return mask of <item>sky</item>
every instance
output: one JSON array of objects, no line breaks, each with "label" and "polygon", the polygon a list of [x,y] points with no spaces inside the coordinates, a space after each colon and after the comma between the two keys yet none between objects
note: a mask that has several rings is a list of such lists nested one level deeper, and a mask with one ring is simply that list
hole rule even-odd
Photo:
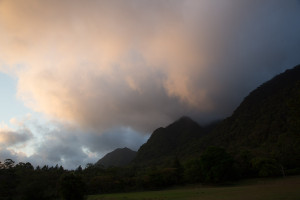
[{"label": "sky", "polygon": [[157,128],[166,126],[182,116],[189,116],[202,125],[228,117],[247,95],[254,89],[274,76],[300,63],[300,0],[294,0],[119,0],[53,0],[49,1],[29,0],[0,0],[0,160],[11,158],[18,162],[30,162],[34,165],[61,165],[69,169],[95,162],[107,153],[117,148],[127,147],[137,150],[149,137],[152,132]]}]

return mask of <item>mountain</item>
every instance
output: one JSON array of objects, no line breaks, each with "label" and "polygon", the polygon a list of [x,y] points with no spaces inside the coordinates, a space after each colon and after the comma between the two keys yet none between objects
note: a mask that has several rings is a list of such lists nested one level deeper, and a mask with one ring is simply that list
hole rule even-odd
[{"label": "mountain", "polygon": [[[183,117],[168,126],[164,128],[159,128],[154,131],[151,136],[145,144],[141,146],[133,163],[146,165],[149,164],[162,164],[166,162],[174,160],[176,158],[183,158],[196,153],[187,151],[194,142],[201,138],[205,134],[205,130],[201,127],[194,121],[188,117]],[[198,152],[197,148],[190,150]]]},{"label": "mountain", "polygon": [[[195,158],[199,158],[205,149],[210,146],[215,146],[222,147],[234,156],[236,160],[240,161],[247,158],[248,164],[255,160],[271,160],[279,164],[286,169],[300,168],[300,64],[292,69],[287,70],[283,73],[276,76],[260,86],[248,95],[230,117],[224,120],[206,127],[201,127],[194,121],[188,117],[183,117],[166,127],[156,129],[146,143],[140,147],[135,157],[131,154],[132,163],[142,166],[171,164],[176,158],[180,161],[185,161]],[[106,166],[111,165],[119,165],[119,160],[125,156],[111,156],[116,152],[114,151],[97,162]]]},{"label": "mountain", "polygon": [[300,167],[300,64],[292,69],[288,70],[283,73],[278,75],[251,92],[234,112],[233,115],[223,121],[202,141],[202,145],[210,145],[221,146],[225,148],[229,151],[240,155],[244,152],[248,152],[253,157],[262,157],[275,159],[282,165],[287,168]]},{"label": "mountain", "polygon": [[159,128],[153,132],[148,141],[139,149],[136,157],[132,162],[143,165],[154,164],[163,164],[171,161],[177,158],[182,161],[191,158],[198,158],[207,147],[212,146],[222,147],[235,156],[238,161],[247,157],[249,164],[251,159],[267,159],[275,161],[287,169],[300,168],[300,64],[292,69],[288,70],[283,73],[276,76],[260,86],[248,95],[230,117],[222,121],[207,127],[201,127],[191,119],[187,117],[181,118],[165,128]]},{"label": "mountain", "polygon": [[105,167],[105,168],[113,166],[118,166],[116,167],[124,166],[128,164],[133,160],[136,155],[136,152],[130,149],[125,147],[126,148],[119,148],[107,154],[101,159],[94,164],[97,165],[101,165]]}]

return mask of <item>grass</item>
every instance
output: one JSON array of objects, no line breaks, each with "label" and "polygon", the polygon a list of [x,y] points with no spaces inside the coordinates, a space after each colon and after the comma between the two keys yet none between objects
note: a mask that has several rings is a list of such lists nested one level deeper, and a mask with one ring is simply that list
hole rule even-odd
[{"label": "grass", "polygon": [[176,189],[157,191],[136,192],[132,193],[103,194],[101,195],[92,195],[88,197],[88,200],[300,200],[300,176],[292,176],[294,177],[289,177],[277,179],[258,179],[250,180],[242,182],[235,186],[225,187],[208,187],[198,186],[184,187]]}]

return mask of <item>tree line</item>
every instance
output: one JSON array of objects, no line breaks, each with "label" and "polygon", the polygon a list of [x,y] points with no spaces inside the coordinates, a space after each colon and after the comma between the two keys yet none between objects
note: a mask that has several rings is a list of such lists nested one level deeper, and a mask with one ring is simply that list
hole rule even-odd
[{"label": "tree line", "polygon": [[0,163],[0,199],[7,200],[44,200],[56,199],[77,200],[84,199],[84,196],[92,194],[135,191],[161,189],[175,185],[192,184],[200,183],[205,184],[224,184],[231,183],[242,178],[277,176],[285,175],[284,170],[275,160],[268,158],[254,158],[246,152],[242,152],[238,157],[234,157],[222,148],[216,147],[209,147],[198,157],[181,163],[176,157],[170,162],[157,166],[147,166],[131,165],[124,167],[115,167],[105,168],[102,166],[91,164],[87,164],[83,169],[80,165],[74,170],[67,170],[58,165],[50,167],[46,165],[42,167],[38,166],[34,168],[30,162],[25,163],[21,162],[17,164],[11,159],[7,159]]}]

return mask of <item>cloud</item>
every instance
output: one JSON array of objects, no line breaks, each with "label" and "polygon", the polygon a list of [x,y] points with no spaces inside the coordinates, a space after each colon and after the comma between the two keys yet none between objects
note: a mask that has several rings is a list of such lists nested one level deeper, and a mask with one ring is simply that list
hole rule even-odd
[{"label": "cloud", "polygon": [[7,124],[1,123],[0,126],[0,162],[4,161],[6,159],[12,159],[16,162],[25,161],[23,160],[27,157],[25,153],[21,151],[18,151],[18,149],[23,149],[27,147],[30,142],[34,139],[34,136],[29,128],[25,124],[27,120],[26,119],[20,120],[16,120],[18,119],[14,118],[11,120],[11,124],[16,127],[10,128]]},{"label": "cloud", "polygon": [[117,129],[102,134],[90,133],[81,131],[72,127],[66,128],[66,126],[61,126],[49,132],[44,132],[43,140],[35,144],[35,153],[27,157],[27,160],[34,164],[35,166],[40,165],[55,165],[57,164],[62,165],[66,168],[73,169],[80,165],[84,166],[88,163],[94,163],[107,153],[116,148],[123,147],[128,147],[132,149],[137,150],[141,144],[145,142],[148,136],[144,135],[144,136],[127,128]]},{"label": "cloud", "polygon": [[10,120],[16,125],[19,127],[15,130],[14,130],[10,128],[6,125],[5,124],[1,124],[0,129],[0,145],[3,147],[8,147],[25,143],[26,142],[33,138],[33,134],[32,133],[24,124],[19,121],[18,121],[15,119]]},{"label": "cloud", "polygon": [[[231,1],[222,2],[216,1],[173,1],[127,1],[91,1],[83,3],[79,1],[48,2],[28,1],[19,2],[13,1],[2,1],[0,22],[2,23],[1,40],[5,45],[1,49],[4,55],[0,58],[10,66],[15,66],[19,80],[19,96],[32,108],[57,119],[70,121],[98,129],[110,128],[117,124],[128,125],[148,132],[157,125],[159,121],[166,122],[194,109],[209,119],[227,115],[248,91],[287,66],[284,63],[296,58],[289,54],[297,49],[299,28],[298,22],[299,16],[296,1],[283,2],[279,1],[245,1],[241,2]],[[259,74],[257,80],[248,78],[249,73],[254,75]],[[226,104],[221,106],[220,97]],[[241,94],[234,94],[236,90]],[[224,94],[225,89],[229,94]]]},{"label": "cloud", "polygon": [[112,150],[113,149],[127,147],[133,150],[137,151],[142,144],[146,142],[149,137],[149,135],[144,135],[137,132],[128,127],[123,127],[119,128],[115,128],[105,132],[101,134],[93,133],[90,134],[81,139],[81,140],[85,146],[87,148],[92,152],[108,152]]},{"label": "cloud", "polygon": [[39,166],[47,165],[52,166],[56,164],[63,165],[65,168],[72,169],[80,165],[84,165],[88,163],[97,161],[98,157],[89,158],[89,157],[82,149],[81,143],[75,138],[65,133],[64,134],[64,138],[58,137],[61,135],[52,133],[50,138],[50,136],[41,143],[35,148],[36,152],[32,155],[26,158],[35,165],[41,165]]},{"label": "cloud", "polygon": [[32,135],[30,131],[28,130],[23,130],[21,133],[7,130],[4,130],[0,129],[0,144],[3,145],[8,145],[8,146],[17,144],[25,142],[31,139]]},{"label": "cloud", "polygon": [[15,151],[10,149],[10,150],[0,147],[0,162],[2,162],[6,159],[11,159],[16,163],[20,162],[24,162],[25,159],[26,161],[26,155],[22,153],[15,152]]},{"label": "cloud", "polygon": [[[284,1],[280,0],[227,1],[209,0],[195,1],[191,0],[175,1],[162,0],[158,1],[135,0],[92,1],[33,1],[1,0],[0,5],[0,69],[17,77],[18,81],[18,95],[26,105],[65,126],[62,133],[50,136],[39,149],[41,158],[56,161],[63,159],[56,156],[60,152],[64,159],[76,154],[80,160],[86,159],[87,152],[79,148],[74,149],[74,145],[84,143],[81,147],[89,146],[90,152],[99,152],[123,144],[137,148],[137,144],[144,141],[143,135],[138,136],[137,132],[150,134],[156,127],[164,126],[183,115],[189,115],[201,123],[228,116],[249,92],[278,73],[299,63],[300,45],[300,7],[297,0]],[[66,123],[80,130],[76,133],[69,133]],[[126,137],[133,141],[126,142]],[[66,139],[59,136],[64,134]]]},{"label": "cloud", "polygon": [[10,127],[2,122],[0,130],[0,162],[8,158],[13,159],[16,163],[21,162],[29,162],[36,166],[42,166],[46,165],[53,166],[57,164],[63,166],[68,169],[73,169],[80,165],[84,166],[88,163],[94,163],[107,153],[117,148],[126,147],[136,150],[147,140],[149,136],[144,134],[141,134],[128,127],[122,127],[111,129],[101,134],[95,132],[91,132],[69,124],[64,124],[41,120],[40,121],[39,116],[31,115],[27,115],[21,118],[12,118],[10,121]]}]

